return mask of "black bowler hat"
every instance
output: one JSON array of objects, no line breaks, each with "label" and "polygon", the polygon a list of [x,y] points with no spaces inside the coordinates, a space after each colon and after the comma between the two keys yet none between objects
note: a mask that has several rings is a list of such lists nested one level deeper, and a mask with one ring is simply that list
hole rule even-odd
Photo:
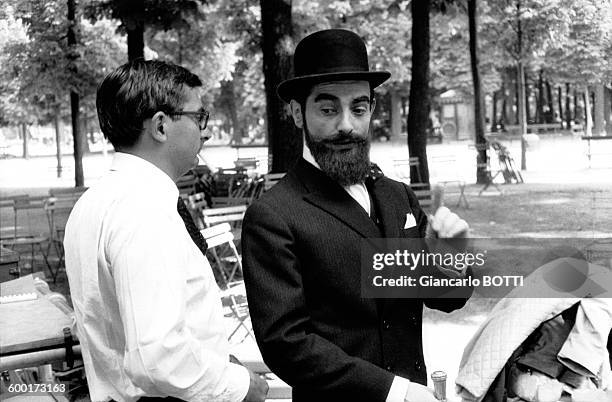
[{"label": "black bowler hat", "polygon": [[386,71],[370,71],[365,43],[358,35],[350,31],[341,29],[331,29],[316,32],[302,39],[296,47],[294,57],[294,65],[295,77],[281,82],[277,89],[278,95],[285,101],[289,103],[300,90],[319,83],[344,80],[359,80],[368,81],[372,89],[378,86],[388,79],[391,74]]}]

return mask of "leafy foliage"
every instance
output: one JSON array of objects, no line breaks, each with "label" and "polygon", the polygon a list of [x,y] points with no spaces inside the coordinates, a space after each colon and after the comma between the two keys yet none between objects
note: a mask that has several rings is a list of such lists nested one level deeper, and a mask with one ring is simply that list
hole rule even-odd
[{"label": "leafy foliage", "polygon": [[[114,33],[115,25],[106,19],[94,24],[82,21],[78,30],[79,45],[70,49],[67,42],[68,23],[66,17],[66,2],[55,0],[38,0],[30,1],[18,0],[5,9],[7,17],[6,33],[0,45],[2,49],[2,62],[0,68],[3,95],[2,117],[7,122],[48,123],[59,110],[62,115],[67,115],[68,93],[73,90],[80,94],[84,101],[83,107],[90,109],[91,116],[93,105],[93,96],[98,83],[106,75],[108,71],[118,65],[121,56],[125,51],[125,45]],[[74,65],[79,74],[73,74],[69,67]]]}]

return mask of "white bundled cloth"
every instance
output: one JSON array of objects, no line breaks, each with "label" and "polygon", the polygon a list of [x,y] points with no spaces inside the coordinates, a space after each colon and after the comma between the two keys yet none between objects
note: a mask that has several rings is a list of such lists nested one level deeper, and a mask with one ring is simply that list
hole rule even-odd
[{"label": "white bundled cloth", "polygon": [[[481,325],[464,350],[456,383],[456,391],[461,396],[463,401],[477,402],[483,399],[489,388],[514,352],[540,324],[550,319],[579,302],[574,326],[558,355],[558,359],[567,367],[581,374],[600,379],[600,389],[612,388],[612,374],[609,363],[609,356],[606,348],[608,335],[612,326],[612,274],[608,268],[588,263],[588,275],[582,286],[570,293],[558,290],[547,284],[543,278],[559,266],[560,261],[577,266],[584,266],[585,262],[571,258],[564,258],[545,264],[525,279],[524,286],[516,288],[496,305],[485,322]],[[541,298],[527,298],[538,294]]]}]

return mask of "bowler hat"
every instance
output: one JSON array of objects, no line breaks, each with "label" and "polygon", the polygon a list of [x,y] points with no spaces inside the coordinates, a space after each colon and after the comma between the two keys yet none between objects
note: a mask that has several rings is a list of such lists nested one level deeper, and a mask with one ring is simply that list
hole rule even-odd
[{"label": "bowler hat", "polygon": [[386,71],[370,71],[365,43],[358,35],[351,31],[340,29],[330,29],[316,32],[302,39],[296,47],[294,57],[294,77],[280,83],[277,89],[277,93],[284,101],[289,102],[302,90],[318,83],[345,80],[358,80],[369,81],[371,89],[380,85],[390,77],[390,73]]}]

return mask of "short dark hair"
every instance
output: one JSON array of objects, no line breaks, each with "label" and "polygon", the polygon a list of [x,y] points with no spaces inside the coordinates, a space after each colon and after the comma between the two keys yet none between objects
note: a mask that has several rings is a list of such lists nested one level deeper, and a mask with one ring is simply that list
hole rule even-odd
[{"label": "short dark hair", "polygon": [[185,85],[191,88],[203,85],[198,76],[184,68],[173,63],[161,61],[137,59],[121,66],[111,73],[102,81],[97,90],[96,105],[100,127],[105,137],[109,140],[116,150],[132,147],[139,140],[143,126],[143,122],[159,111],[170,114],[178,111],[185,101],[183,91]]}]

